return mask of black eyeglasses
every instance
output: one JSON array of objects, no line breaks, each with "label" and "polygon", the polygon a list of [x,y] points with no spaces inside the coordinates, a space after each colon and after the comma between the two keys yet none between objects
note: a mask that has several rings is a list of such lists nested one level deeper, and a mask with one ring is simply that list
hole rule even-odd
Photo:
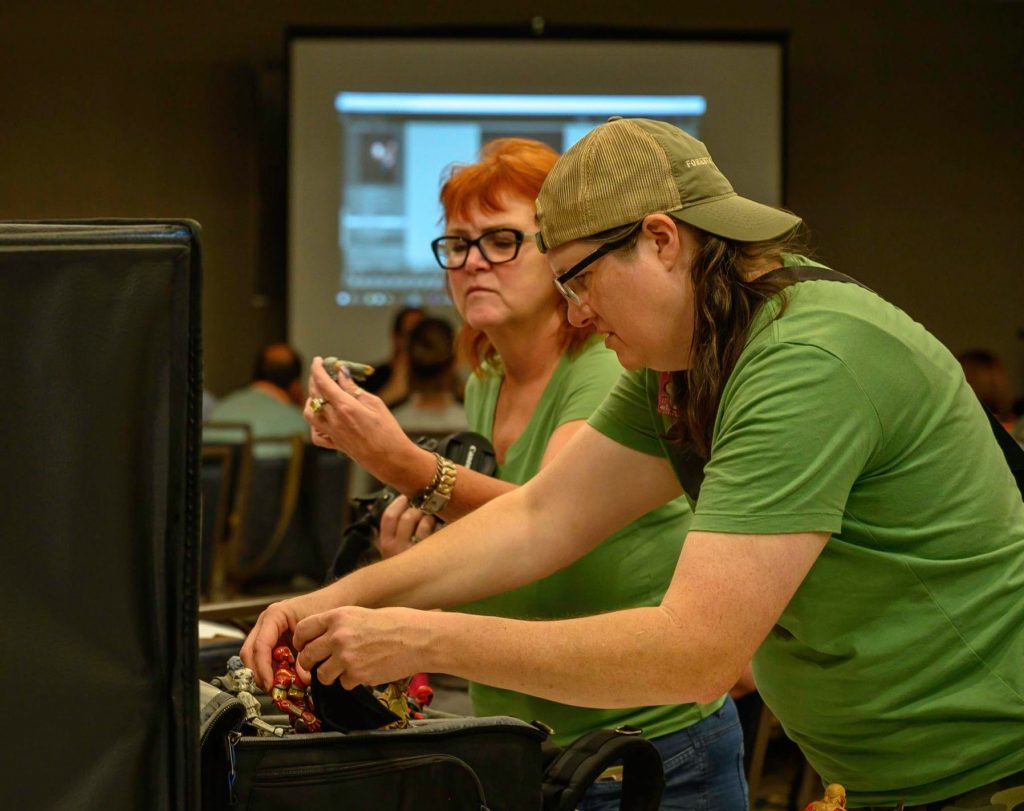
[{"label": "black eyeglasses", "polygon": [[431,246],[438,265],[447,270],[459,269],[465,266],[471,247],[476,246],[485,260],[491,264],[500,264],[510,262],[517,257],[521,246],[526,238],[533,239],[535,234],[509,228],[501,228],[484,232],[474,240],[459,236],[442,236],[432,241]]},{"label": "black eyeglasses", "polygon": [[[553,279],[555,286],[566,299],[577,306],[581,306],[581,300],[578,294],[583,291],[575,289],[582,282],[582,278],[576,279],[584,270],[603,256],[629,243],[636,235],[643,223],[640,221],[629,232],[619,238],[603,244],[594,251],[568,270]],[[574,279],[578,280],[573,284]]]}]

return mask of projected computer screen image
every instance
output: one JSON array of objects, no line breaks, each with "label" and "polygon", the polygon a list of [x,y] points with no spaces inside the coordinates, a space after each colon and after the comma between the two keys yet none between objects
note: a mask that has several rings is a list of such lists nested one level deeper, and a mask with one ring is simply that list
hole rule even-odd
[{"label": "projected computer screen image", "polygon": [[562,152],[611,115],[667,120],[704,141],[738,192],[770,204],[782,204],[782,45],[776,42],[622,41],[465,40],[298,37],[289,42],[289,190],[288,213],[289,338],[306,355],[326,354],[373,359],[387,353],[387,323],[398,306],[417,305],[452,316],[446,292],[446,276],[433,257],[430,243],[445,231],[438,192],[454,165],[475,162],[487,141],[507,136],[537,139]]},{"label": "projected computer screen image", "polygon": [[702,96],[666,97],[498,94],[441,94],[340,92],[335,99],[341,155],[340,204],[338,220],[339,272],[336,302],[340,306],[446,305],[445,284],[429,245],[439,233],[438,187],[452,167],[476,160],[484,144],[497,138],[518,137],[543,141],[560,154],[613,113],[657,117],[700,137],[700,119],[707,106]]}]

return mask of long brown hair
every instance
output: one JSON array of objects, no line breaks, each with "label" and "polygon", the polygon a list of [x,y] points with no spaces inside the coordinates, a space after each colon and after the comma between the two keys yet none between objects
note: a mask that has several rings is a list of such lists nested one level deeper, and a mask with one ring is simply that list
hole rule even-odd
[{"label": "long brown hair", "polygon": [[[770,275],[747,280],[748,269],[765,259],[781,260],[783,254],[811,255],[805,228],[801,226],[775,239],[759,242],[741,242],[716,236],[693,227],[680,224],[695,234],[699,246],[690,270],[694,297],[692,337],[688,370],[671,373],[668,391],[670,408],[675,420],[666,436],[671,442],[692,446],[704,458],[709,458],[714,425],[723,390],[748,340],[750,328],[760,308],[770,297],[779,296],[777,309],[772,315],[772,321],[781,315],[786,305],[785,297],[778,294],[791,283],[786,279]],[[606,242],[619,238],[638,222],[596,235],[585,241]],[[623,250],[631,250],[637,242],[633,239]]]},{"label": "long brown hair", "polygon": [[[475,206],[487,213],[494,213],[502,209],[510,198],[520,198],[531,202],[535,200],[545,179],[558,158],[558,153],[549,146],[538,141],[519,138],[494,139],[484,146],[478,163],[454,166],[442,188],[440,196],[446,220],[464,216]],[[458,337],[459,352],[470,364],[474,372],[479,375],[483,364],[496,359],[497,351],[483,332],[463,322]],[[593,326],[577,327],[568,322],[567,303],[557,292],[552,284],[552,302],[560,312],[559,346],[561,353],[575,354],[594,332]]]}]

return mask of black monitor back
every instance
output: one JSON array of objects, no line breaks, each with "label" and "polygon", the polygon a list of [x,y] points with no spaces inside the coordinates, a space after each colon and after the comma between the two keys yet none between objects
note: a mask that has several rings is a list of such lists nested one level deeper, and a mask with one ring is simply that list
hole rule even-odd
[{"label": "black monitor back", "polygon": [[21,808],[128,809],[196,809],[197,729],[196,657],[199,427],[201,404],[200,286],[198,226],[191,222],[0,222],[0,498],[0,595],[2,638],[11,681],[5,708],[4,805]]}]

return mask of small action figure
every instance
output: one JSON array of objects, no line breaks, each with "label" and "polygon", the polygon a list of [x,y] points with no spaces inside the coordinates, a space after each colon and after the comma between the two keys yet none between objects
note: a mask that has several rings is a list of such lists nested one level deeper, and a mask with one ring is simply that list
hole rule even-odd
[{"label": "small action figure", "polygon": [[846,795],[844,787],[837,783],[833,783],[826,786],[823,799],[818,801],[811,802],[803,811],[841,811],[846,808]]},{"label": "small action figure", "polygon": [[411,678],[406,692],[409,698],[421,707],[429,706],[432,701],[433,696],[433,692],[426,673],[416,673]]},{"label": "small action figure", "polygon": [[380,703],[398,718],[391,723],[383,726],[380,729],[403,729],[410,726],[409,722],[411,713],[406,692],[409,684],[408,678],[385,685],[382,689],[373,689],[374,695]]},{"label": "small action figure", "polygon": [[288,646],[282,645],[275,648],[272,653],[274,668],[271,696],[276,707],[288,715],[292,725],[297,732],[320,732],[322,722],[314,715],[308,695],[308,686],[298,674],[294,666],[294,654]]},{"label": "small action figure", "polygon": [[259,734],[281,737],[285,734],[285,728],[271,725],[260,717],[261,709],[259,701],[253,694],[255,687],[254,677],[251,668],[243,667],[235,670],[232,675],[237,689],[237,698],[242,702],[246,709],[246,722],[257,730]]},{"label": "small action figure", "polygon": [[261,709],[259,702],[253,693],[255,686],[253,671],[245,665],[238,655],[228,658],[226,672],[223,676],[212,678],[211,684],[237,697],[246,709],[246,723],[257,729],[259,734],[282,737],[286,729],[269,724],[260,717]]},{"label": "small action figure", "polygon": [[338,375],[343,368],[347,370],[352,379],[358,381],[364,381],[375,371],[374,367],[369,365],[350,361],[342,360],[335,357],[329,357],[324,359],[323,363],[325,370],[337,383]]},{"label": "small action figure", "polygon": [[210,682],[213,686],[217,687],[233,695],[237,694],[238,689],[235,685],[233,673],[245,666],[240,656],[234,655],[227,660],[226,667],[226,671],[224,675],[212,678]]}]

